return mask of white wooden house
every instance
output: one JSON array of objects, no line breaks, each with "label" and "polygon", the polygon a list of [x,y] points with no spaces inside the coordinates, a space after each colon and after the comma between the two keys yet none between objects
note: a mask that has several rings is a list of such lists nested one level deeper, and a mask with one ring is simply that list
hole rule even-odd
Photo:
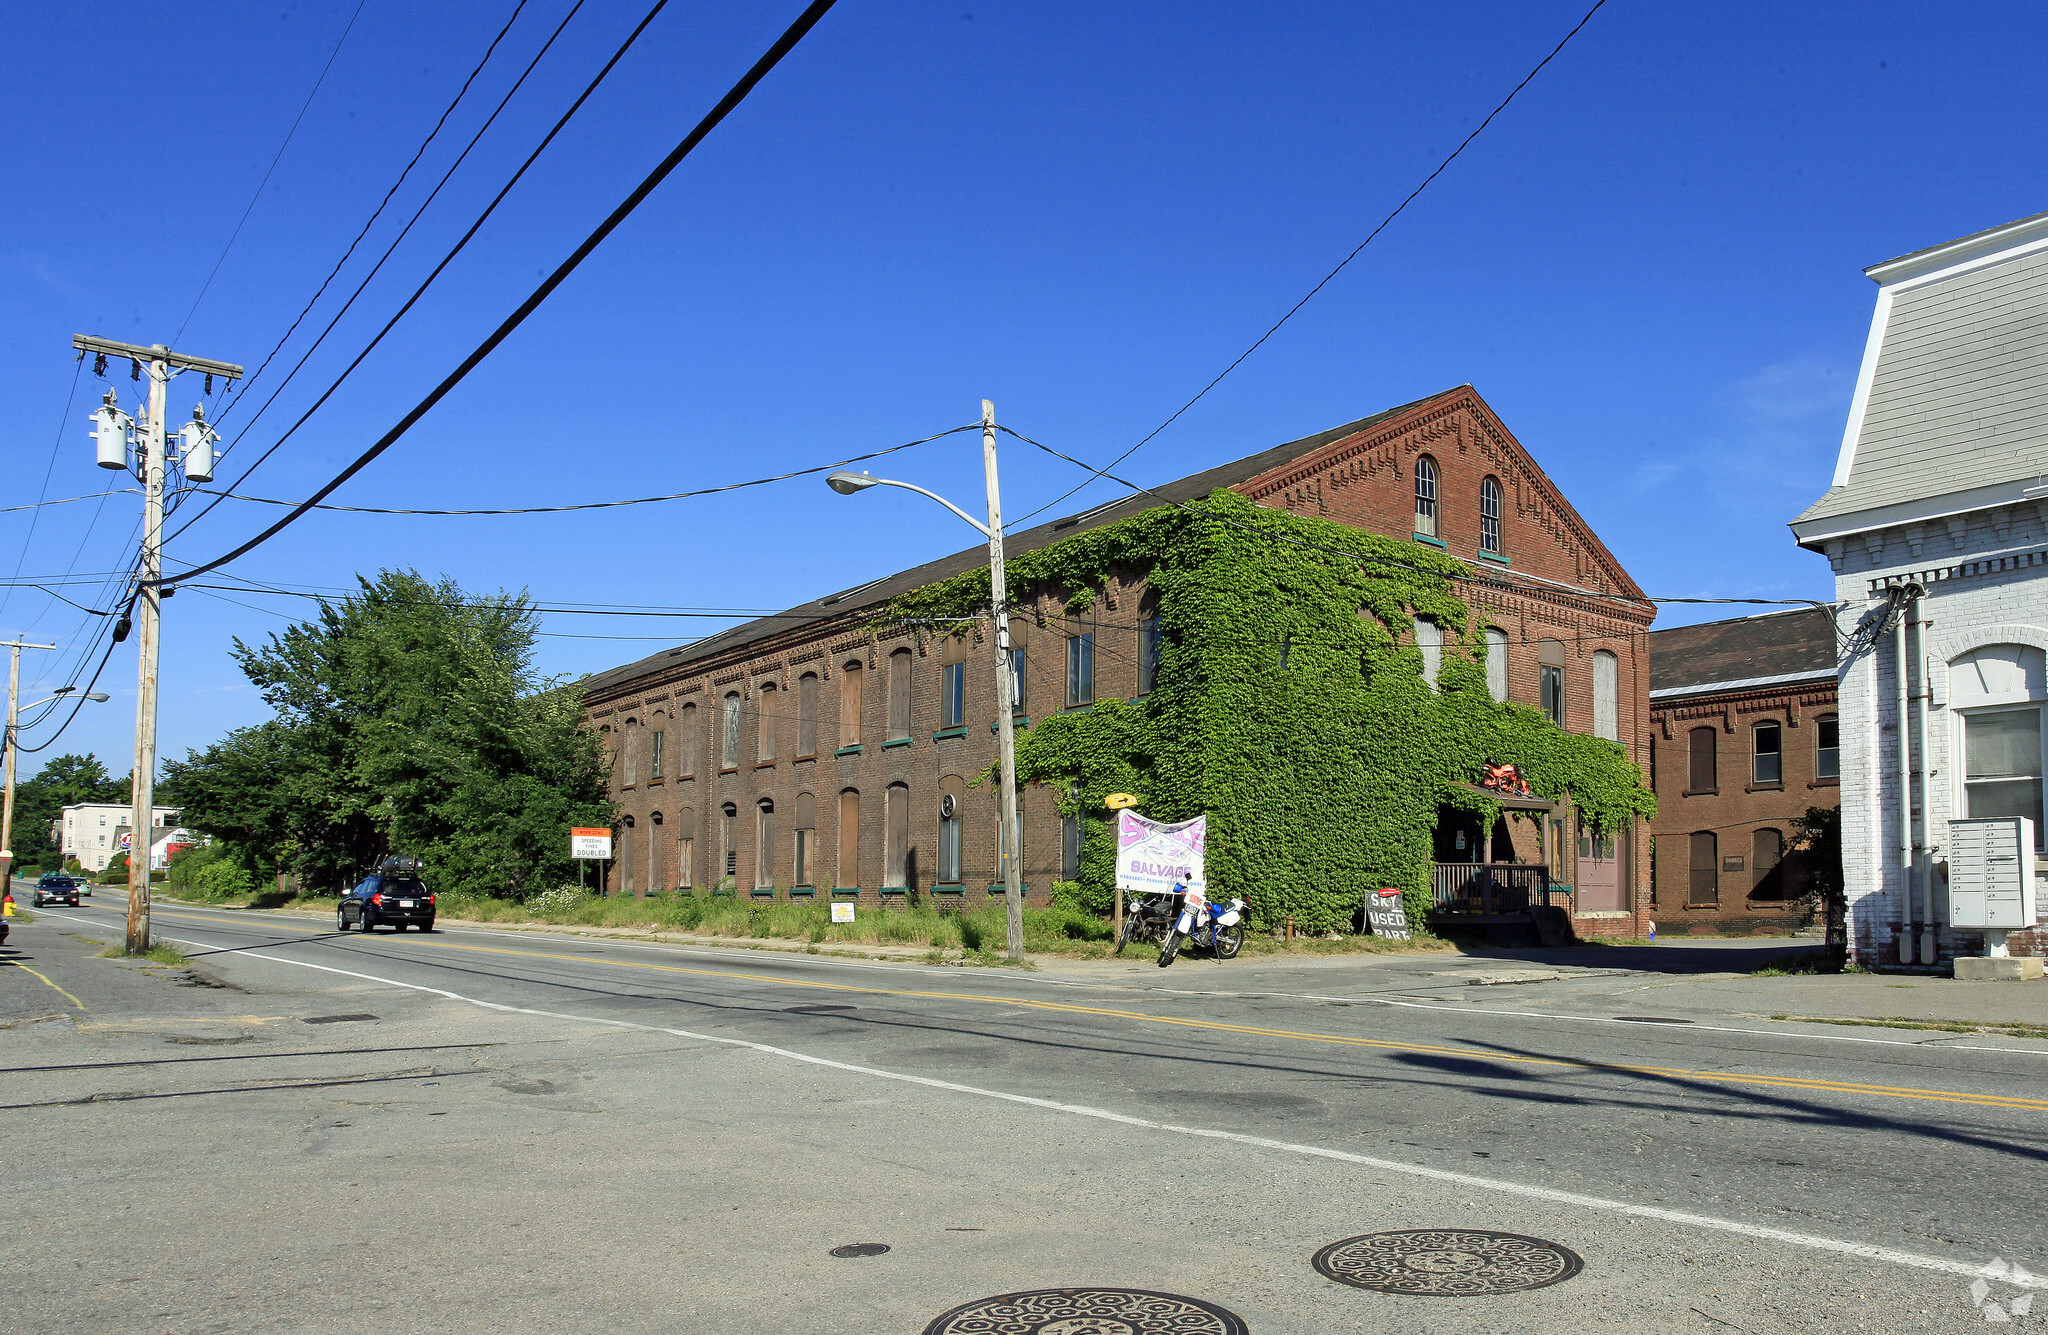
[{"label": "white wooden house", "polygon": [[[1866,966],[1921,969],[1984,949],[1979,934],[1946,930],[1948,821],[1967,817],[2027,815],[2042,834],[2048,662],[2048,214],[2042,214],[1874,265],[1865,272],[1880,285],[1875,313],[1831,488],[1790,525],[1800,545],[1826,554],[1835,573],[1843,646],[1838,668],[1843,832],[1852,950]],[[2013,954],[2041,955],[2046,933],[2038,929],[2009,939]]]}]

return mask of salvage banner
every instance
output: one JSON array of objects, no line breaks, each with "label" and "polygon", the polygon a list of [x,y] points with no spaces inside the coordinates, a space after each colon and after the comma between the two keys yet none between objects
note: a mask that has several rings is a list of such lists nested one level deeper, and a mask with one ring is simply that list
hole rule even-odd
[{"label": "salvage banner", "polygon": [[1203,884],[1206,817],[1172,824],[1150,820],[1127,808],[1118,812],[1118,847],[1116,882],[1121,889],[1142,892],[1168,892],[1177,884],[1198,886]]}]

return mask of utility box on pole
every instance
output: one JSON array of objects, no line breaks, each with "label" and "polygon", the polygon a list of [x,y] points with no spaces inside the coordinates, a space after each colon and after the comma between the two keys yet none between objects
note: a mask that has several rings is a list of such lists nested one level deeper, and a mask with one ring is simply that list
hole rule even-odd
[{"label": "utility box on pole", "polygon": [[1956,959],[1956,975],[1959,979],[2022,980],[2042,977],[2041,960],[2009,958],[2005,933],[2034,927],[2038,910],[2034,849],[2034,822],[2026,817],[1954,819],[1949,824],[1949,926],[1963,930],[1982,930],[1986,936],[1986,957]]}]

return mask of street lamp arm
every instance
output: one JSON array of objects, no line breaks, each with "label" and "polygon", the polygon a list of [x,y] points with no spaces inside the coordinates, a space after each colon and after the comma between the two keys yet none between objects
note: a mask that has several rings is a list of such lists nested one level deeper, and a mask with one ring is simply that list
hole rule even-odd
[{"label": "street lamp arm", "polygon": [[906,482],[876,478],[875,485],[892,486],[915,492],[939,503],[971,526],[986,539],[991,536],[990,529],[982,522],[977,520],[943,497],[929,490]]}]

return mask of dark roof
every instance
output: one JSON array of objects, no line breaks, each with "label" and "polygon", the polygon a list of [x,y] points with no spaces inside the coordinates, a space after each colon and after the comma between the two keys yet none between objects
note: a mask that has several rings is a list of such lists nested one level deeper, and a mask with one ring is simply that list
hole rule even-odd
[{"label": "dark roof", "polygon": [[[896,596],[986,564],[987,546],[981,545],[842,591],[594,675],[574,684],[588,696],[663,670],[688,663],[771,634],[842,616],[848,611],[882,604]],[[1345,437],[1471,387],[1459,386],[1172,482],[1006,537],[1006,555],[1013,556],[1039,550],[1075,535],[1168,502],[1186,502],[1245,481]]]},{"label": "dark roof", "polygon": [[1833,672],[1837,663],[1834,615],[1825,608],[1800,609],[1656,631],[1649,633],[1650,685],[1652,693],[1697,686],[1805,673]]}]

